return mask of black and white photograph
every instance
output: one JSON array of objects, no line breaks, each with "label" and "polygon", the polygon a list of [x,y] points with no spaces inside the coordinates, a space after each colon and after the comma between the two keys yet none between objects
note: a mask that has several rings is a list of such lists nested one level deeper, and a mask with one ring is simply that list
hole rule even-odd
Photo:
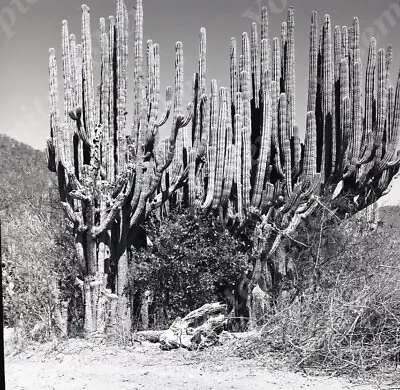
[{"label": "black and white photograph", "polygon": [[0,387],[9,390],[343,390],[400,390],[400,0],[0,0],[0,228],[2,344]]}]

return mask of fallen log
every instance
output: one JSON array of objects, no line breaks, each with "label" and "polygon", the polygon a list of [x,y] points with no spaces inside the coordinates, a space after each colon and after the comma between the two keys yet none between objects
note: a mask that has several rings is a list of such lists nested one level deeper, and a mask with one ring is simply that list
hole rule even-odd
[{"label": "fallen log", "polygon": [[222,332],[228,320],[227,311],[227,305],[219,303],[206,304],[199,308],[191,312],[183,318],[177,317],[168,330],[164,332],[160,335],[160,345],[162,349],[167,350],[183,347],[192,350],[207,347],[216,344],[219,340],[219,336]]},{"label": "fallen log", "polygon": [[153,343],[159,343],[161,334],[165,332],[165,330],[157,330],[153,331],[139,331],[133,334],[135,341],[147,341]]}]

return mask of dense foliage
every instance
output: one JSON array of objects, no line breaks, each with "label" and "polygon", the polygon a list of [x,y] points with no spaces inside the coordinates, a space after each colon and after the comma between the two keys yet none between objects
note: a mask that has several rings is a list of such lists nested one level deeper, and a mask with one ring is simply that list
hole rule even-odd
[{"label": "dense foliage", "polygon": [[202,305],[214,301],[224,299],[224,290],[231,291],[248,268],[248,256],[241,251],[242,247],[241,243],[230,235],[221,222],[211,215],[194,217],[186,212],[182,214],[172,213],[170,217],[157,226],[154,222],[147,225],[147,229],[153,239],[150,249],[133,250],[130,274],[130,282],[136,295],[141,295],[147,290],[151,290],[153,297],[152,309],[154,325],[163,325],[172,321],[175,317],[184,315]]}]

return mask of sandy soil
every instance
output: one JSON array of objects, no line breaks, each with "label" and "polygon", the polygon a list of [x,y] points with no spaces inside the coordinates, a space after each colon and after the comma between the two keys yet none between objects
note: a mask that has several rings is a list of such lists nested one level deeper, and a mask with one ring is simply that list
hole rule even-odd
[{"label": "sandy soil", "polygon": [[137,343],[131,347],[122,348],[115,346],[100,345],[76,339],[60,344],[49,344],[45,346],[34,346],[16,355],[12,353],[12,348],[6,348],[5,369],[7,390],[27,389],[38,390],[86,389],[107,390],[111,389],[150,390],[238,389],[245,390],[294,390],[298,389],[321,390],[353,389],[362,390],[370,390],[379,388],[371,385],[353,384],[342,378],[324,377],[315,377],[283,370],[274,370],[265,360],[255,359],[247,360],[231,357],[222,358],[217,349],[200,352],[191,352],[186,350],[162,351],[157,344]]}]

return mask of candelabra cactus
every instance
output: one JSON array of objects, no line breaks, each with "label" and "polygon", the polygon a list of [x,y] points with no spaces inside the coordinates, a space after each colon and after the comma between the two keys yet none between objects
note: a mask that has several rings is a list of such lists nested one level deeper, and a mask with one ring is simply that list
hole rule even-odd
[{"label": "candelabra cactus", "polygon": [[[143,17],[142,0],[137,1],[134,37],[134,81],[133,124],[131,128],[127,123],[128,13],[123,0],[118,0],[116,17],[110,16],[108,32],[105,19],[100,18],[101,44],[101,77],[99,87],[95,88],[93,71],[89,9],[85,4],[82,8],[82,44],[77,44],[74,34],[69,34],[67,21],[62,22],[62,55],[64,86],[64,112],[62,125],[60,118],[57,64],[54,49],[50,50],[49,68],[50,72],[50,137],[48,141],[48,168],[57,174],[61,200],[67,215],[74,226],[76,253],[81,265],[83,279],[79,281],[84,291],[85,313],[85,329],[89,334],[95,331],[103,333],[106,326],[105,308],[112,311],[114,322],[117,314],[129,324],[129,314],[126,297],[128,256],[127,249],[140,222],[148,211],[160,205],[178,185],[180,176],[157,196],[162,176],[172,161],[178,130],[188,125],[192,116],[192,105],[186,117],[182,112],[183,62],[183,49],[181,41],[176,44],[175,81],[173,97],[171,87],[166,88],[166,112],[159,113],[160,91],[160,62],[159,47],[151,41],[147,42],[147,72],[143,62]],[[162,149],[158,147],[158,130],[167,120],[173,110],[172,133]]]},{"label": "candelabra cactus", "polygon": [[[351,28],[336,26],[332,35],[330,16],[326,15],[319,33],[317,12],[313,11],[311,19],[309,62],[309,81],[306,126],[304,143],[300,142],[298,127],[295,122],[295,100],[294,11],[289,8],[287,21],[282,24],[281,38],[275,37],[270,45],[267,10],[263,7],[261,21],[261,43],[258,39],[257,25],[252,23],[251,44],[247,33],[242,34],[242,52],[238,61],[236,40],[232,37],[230,48],[230,94],[222,87],[217,91],[216,81],[212,80],[210,99],[210,127],[203,132],[209,132],[207,169],[208,183],[202,208],[226,208],[232,218],[246,219],[246,215],[257,213],[264,216],[271,207],[277,211],[296,212],[289,204],[305,207],[304,202],[314,203],[313,196],[321,192],[350,200],[347,205],[341,205],[339,211],[354,213],[373,203],[386,192],[390,181],[397,172],[400,160],[396,153],[399,140],[399,118],[400,80],[395,90],[390,84],[390,73],[392,58],[392,48],[377,51],[375,38],[371,38],[365,84],[365,105],[362,104],[362,73],[360,53],[359,22],[356,17]],[[299,194],[305,193],[302,202],[298,203]],[[375,79],[377,79],[377,93],[375,93]],[[270,212],[269,216],[274,218],[275,212]]]},{"label": "candelabra cactus", "polygon": [[[96,90],[94,84],[88,7],[83,5],[82,28],[82,44],[77,44],[74,35],[69,35],[67,23],[63,24],[64,123],[60,124],[58,101],[57,72],[54,50],[50,50],[50,114],[51,136],[48,142],[49,168],[58,174],[61,199],[69,219],[74,223],[77,251],[83,268],[87,330],[104,330],[103,308],[107,298],[119,297],[120,315],[124,309],[123,297],[126,284],[127,250],[142,219],[148,212],[162,205],[161,216],[177,205],[187,205],[195,212],[199,210],[216,212],[234,227],[239,228],[255,222],[255,243],[261,259],[273,256],[281,241],[293,233],[301,221],[314,211],[322,194],[341,215],[354,214],[372,204],[389,190],[390,183],[400,166],[400,156],[397,150],[400,134],[400,76],[395,90],[390,83],[392,48],[377,50],[375,38],[371,38],[365,80],[365,101],[363,105],[359,23],[357,17],[350,28],[336,26],[333,35],[329,14],[320,29],[316,11],[311,15],[308,95],[304,143],[301,142],[295,118],[295,25],[293,8],[288,9],[287,21],[282,23],[281,36],[270,39],[267,10],[262,8],[260,32],[253,22],[250,35],[242,33],[240,56],[235,37],[230,41],[230,85],[228,90],[212,80],[208,94],[206,72],[206,30],[201,28],[198,69],[193,78],[193,96],[186,116],[182,114],[183,86],[183,51],[181,42],[176,43],[175,86],[166,90],[166,112],[159,114],[160,88],[160,58],[158,45],[148,40],[146,71],[143,62],[143,19],[142,0],[137,0],[134,45],[134,95],[132,128],[126,126],[127,100],[128,16],[123,0],[118,0],[116,18],[110,17],[108,33],[104,19],[100,19],[101,41],[101,82]],[[171,110],[173,114],[172,135],[158,146],[158,130],[167,120]],[[109,260],[117,280],[104,281],[104,266]],[[185,189],[170,197],[185,182]],[[180,127],[186,130],[178,136]]]},{"label": "candelabra cactus", "polygon": [[[336,26],[333,35],[330,17],[326,14],[323,25],[319,28],[317,11],[311,14],[308,99],[304,143],[300,140],[298,127],[295,121],[295,29],[293,9],[289,8],[287,20],[282,23],[281,37],[269,38],[267,9],[263,7],[261,17],[261,42],[257,25],[253,23],[251,27],[251,42],[246,32],[242,34],[241,54],[238,59],[236,39],[230,38],[230,92],[212,80],[209,107],[210,121],[202,133],[209,134],[206,160],[199,160],[189,179],[189,207],[215,211],[238,226],[245,226],[250,221],[257,221],[255,236],[257,251],[266,258],[272,258],[282,239],[293,233],[301,221],[315,210],[322,195],[339,216],[352,215],[372,204],[389,191],[389,184],[399,170],[400,156],[397,152],[399,141],[400,77],[395,90],[390,84],[390,73],[392,58],[392,47],[377,51],[375,38],[371,38],[365,81],[365,105],[362,101],[362,71],[360,53],[359,21],[356,17],[351,28]],[[197,177],[204,176],[205,170],[206,176],[204,192],[192,193]],[[198,194],[205,196],[195,201]]]}]

